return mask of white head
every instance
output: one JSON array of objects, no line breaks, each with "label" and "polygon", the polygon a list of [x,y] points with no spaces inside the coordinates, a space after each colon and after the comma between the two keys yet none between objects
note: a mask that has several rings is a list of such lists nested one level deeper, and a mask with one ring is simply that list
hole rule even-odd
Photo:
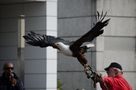
[{"label": "white head", "polygon": [[65,45],[65,44],[61,42],[59,42],[55,43],[55,44],[57,48],[57,49],[61,50],[59,51],[68,56],[72,56],[73,55],[70,49],[69,50],[69,45]]},{"label": "white head", "polygon": [[61,42],[57,42],[56,44],[55,42],[56,48],[57,46],[59,50],[62,50],[67,48],[68,46],[69,45],[65,45],[65,44]]}]

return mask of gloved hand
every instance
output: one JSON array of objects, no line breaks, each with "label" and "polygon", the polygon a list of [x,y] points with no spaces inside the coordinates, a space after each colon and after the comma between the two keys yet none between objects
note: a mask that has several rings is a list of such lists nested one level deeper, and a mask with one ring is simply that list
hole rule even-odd
[{"label": "gloved hand", "polygon": [[15,86],[17,82],[15,78],[14,79],[14,74],[12,73],[10,73],[9,77],[9,81],[12,86]]}]

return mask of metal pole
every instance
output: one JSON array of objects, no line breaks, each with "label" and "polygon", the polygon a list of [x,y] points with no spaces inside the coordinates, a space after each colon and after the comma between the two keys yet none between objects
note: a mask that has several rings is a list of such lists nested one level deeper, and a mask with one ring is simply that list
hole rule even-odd
[{"label": "metal pole", "polygon": [[24,83],[24,55],[25,41],[23,37],[25,34],[25,16],[24,15],[20,15],[18,22],[18,41],[17,54],[17,60],[18,70],[19,76]]}]

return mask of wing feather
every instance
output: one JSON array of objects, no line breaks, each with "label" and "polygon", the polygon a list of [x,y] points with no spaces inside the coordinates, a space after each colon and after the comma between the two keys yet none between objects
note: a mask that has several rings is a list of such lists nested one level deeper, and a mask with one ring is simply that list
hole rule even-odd
[{"label": "wing feather", "polygon": [[[103,30],[102,29],[104,27],[107,26],[110,19],[108,19],[104,21],[103,19],[105,18],[105,16],[106,16],[107,12],[104,14],[105,15],[100,17],[100,14],[97,12],[99,20],[91,30],[85,34],[82,37],[77,40],[70,47],[71,50],[73,50],[74,48],[79,48],[84,42],[92,41],[92,40],[103,33]],[[103,15],[103,11],[101,15]],[[99,17],[100,17],[100,18]]]},{"label": "wing feather", "polygon": [[64,39],[53,37],[55,36],[45,35],[38,34],[36,33],[31,31],[31,33],[30,31],[27,35],[23,36],[25,39],[27,44],[34,46],[44,47],[53,46],[54,44],[54,43],[58,42],[62,41],[60,42],[66,41]]}]

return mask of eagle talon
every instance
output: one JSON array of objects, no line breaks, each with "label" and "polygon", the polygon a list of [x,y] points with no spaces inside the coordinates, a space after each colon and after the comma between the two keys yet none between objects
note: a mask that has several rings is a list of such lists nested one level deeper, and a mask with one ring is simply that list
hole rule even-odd
[{"label": "eagle talon", "polygon": [[91,68],[89,65],[85,64],[84,67],[84,71],[87,76],[88,79],[91,78],[92,75]]},{"label": "eagle talon", "polygon": [[88,64],[85,64],[84,67],[84,71],[86,72],[90,70],[90,68]]}]

